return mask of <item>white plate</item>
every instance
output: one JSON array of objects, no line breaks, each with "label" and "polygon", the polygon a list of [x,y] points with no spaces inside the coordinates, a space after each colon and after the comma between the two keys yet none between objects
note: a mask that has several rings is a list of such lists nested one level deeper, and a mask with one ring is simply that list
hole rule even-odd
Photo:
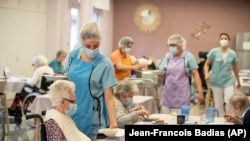
[{"label": "white plate", "polygon": [[150,117],[145,117],[145,119],[143,120],[148,121],[154,121],[160,118],[156,117],[157,116],[148,116]]},{"label": "white plate", "polygon": [[164,123],[156,123],[156,121],[152,121],[153,124],[162,125],[167,124],[164,120]]},{"label": "white plate", "polygon": [[[107,136],[112,137],[123,137],[125,134],[125,130],[123,129],[117,128],[113,129],[107,128],[103,128],[105,129],[101,129],[100,128],[99,133],[102,133]],[[114,130],[116,131],[113,131]]]},{"label": "white plate", "polygon": [[63,75],[43,75],[46,79],[51,81],[58,80],[66,80],[67,78],[67,76]]}]

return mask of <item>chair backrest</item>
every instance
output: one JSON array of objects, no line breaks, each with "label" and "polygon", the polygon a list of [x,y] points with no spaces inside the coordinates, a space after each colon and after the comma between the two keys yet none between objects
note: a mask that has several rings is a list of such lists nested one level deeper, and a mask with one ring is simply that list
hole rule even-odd
[{"label": "chair backrest", "polygon": [[41,89],[45,91],[46,91],[50,90],[48,89],[49,87],[53,82],[52,80],[47,80],[45,76],[42,76],[41,85]]}]

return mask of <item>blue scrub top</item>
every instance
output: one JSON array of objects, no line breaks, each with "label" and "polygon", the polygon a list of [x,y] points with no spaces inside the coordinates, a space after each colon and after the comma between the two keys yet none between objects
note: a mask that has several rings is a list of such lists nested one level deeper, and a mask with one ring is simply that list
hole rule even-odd
[{"label": "blue scrub top", "polygon": [[[67,68],[68,72],[68,80],[74,82],[76,86],[75,95],[76,93],[76,101],[78,108],[76,112],[72,118],[76,124],[80,131],[81,131],[89,137],[91,138],[93,134],[98,134],[98,129],[105,128],[109,125],[108,120],[105,102],[105,97],[104,90],[108,88],[112,87],[117,84],[115,77],[114,70],[113,66],[111,62],[108,58],[101,54],[100,54],[91,62],[85,62],[80,59],[80,57],[83,52],[83,48],[79,45],[79,47],[76,47],[70,54]],[[93,96],[98,98],[100,102],[99,106],[97,100],[93,98]]]}]

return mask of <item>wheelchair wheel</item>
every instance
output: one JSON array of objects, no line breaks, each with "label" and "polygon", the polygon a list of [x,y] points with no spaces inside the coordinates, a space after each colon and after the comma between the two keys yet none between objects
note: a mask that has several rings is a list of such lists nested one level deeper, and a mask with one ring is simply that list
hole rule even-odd
[{"label": "wheelchair wheel", "polygon": [[[25,118],[26,116],[27,115],[32,114],[29,107],[30,107],[32,103],[36,97],[36,96],[41,95],[37,93],[33,93],[31,94],[30,94],[24,98],[22,106],[22,114]],[[26,120],[25,120],[27,124],[31,127],[34,127],[34,129],[36,125],[35,120],[36,119],[28,119]]]}]

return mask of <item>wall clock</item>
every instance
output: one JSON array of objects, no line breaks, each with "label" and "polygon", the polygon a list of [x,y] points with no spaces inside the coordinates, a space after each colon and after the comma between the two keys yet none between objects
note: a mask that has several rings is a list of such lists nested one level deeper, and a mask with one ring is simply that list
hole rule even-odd
[{"label": "wall clock", "polygon": [[144,3],[140,5],[139,5],[136,10],[134,16],[134,22],[138,29],[145,33],[150,33],[158,28],[158,27],[161,23],[162,17],[158,7],[156,5],[149,3]]}]

